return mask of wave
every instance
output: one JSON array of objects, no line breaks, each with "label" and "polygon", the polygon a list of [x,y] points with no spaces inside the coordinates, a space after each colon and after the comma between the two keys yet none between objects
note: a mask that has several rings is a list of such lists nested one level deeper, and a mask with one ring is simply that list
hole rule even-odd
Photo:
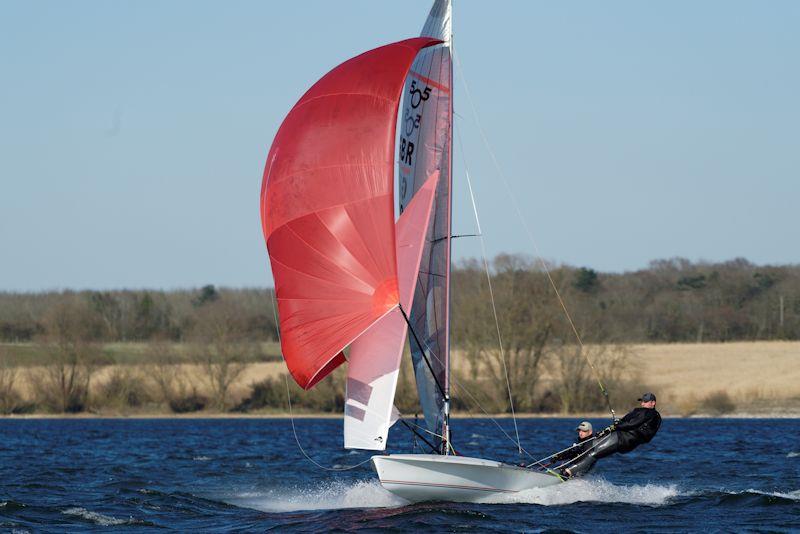
[{"label": "wave", "polygon": [[800,490],[785,492],[771,492],[751,489],[741,491],[719,492],[716,497],[717,504],[723,504],[741,507],[750,507],[776,505],[790,505],[795,506],[800,499]]},{"label": "wave", "polygon": [[12,511],[23,510],[26,506],[25,504],[11,500],[7,501],[0,501],[0,509],[6,512]]},{"label": "wave", "polygon": [[778,493],[774,494],[783,498],[788,498],[788,499],[800,501],[800,490],[795,490],[788,493]]},{"label": "wave", "polygon": [[406,505],[408,502],[387,491],[376,481],[344,482],[333,482],[311,488],[276,489],[260,492],[249,492],[226,496],[221,496],[221,500],[232,505],[254,509],[266,512],[282,512],[358,508],[392,508]]},{"label": "wave", "polygon": [[659,485],[655,484],[637,485],[616,485],[602,479],[589,479],[573,480],[554,486],[526,490],[513,494],[500,495],[488,502],[499,504],[515,503],[520,504],[534,504],[548,506],[568,505],[581,502],[629,504],[651,506],[662,506],[670,503],[672,499],[682,495],[675,485]]},{"label": "wave", "polygon": [[748,489],[747,493],[759,494],[770,497],[776,497],[778,498],[796,501],[800,501],[800,490],[798,490],[787,492],[763,492],[758,490],[752,489]]},{"label": "wave", "polygon": [[[601,478],[583,478],[544,488],[536,488],[512,494],[501,494],[488,498],[483,504],[497,505],[512,504],[528,504],[546,506],[561,506],[579,503],[624,504],[639,506],[657,507],[711,501],[718,505],[752,506],[778,504],[795,504],[800,501],[800,490],[785,492],[771,492],[752,489],[740,491],[682,491],[674,484],[646,484],[618,485]],[[283,488],[257,492],[247,492],[217,497],[228,504],[274,513],[365,508],[397,508],[410,504],[386,490],[376,480],[353,482],[336,481],[311,488]]]},{"label": "wave", "polygon": [[[301,511],[354,508],[394,508],[408,505],[407,501],[385,490],[378,481],[361,481],[356,483],[337,482],[314,488],[277,489],[261,492],[248,492],[220,497],[224,502],[238,506],[276,513]],[[502,494],[484,501],[485,504],[533,504],[549,506],[571,504],[581,502],[616,503],[655,506],[665,505],[680,494],[675,485],[666,486],[650,484],[644,485],[618,486],[601,479],[583,479],[545,488],[537,488],[512,494]]]},{"label": "wave", "polygon": [[800,452],[792,451],[787,454],[787,457],[790,458],[800,457]]},{"label": "wave", "polygon": [[82,518],[92,522],[100,526],[114,526],[138,523],[139,522],[132,518],[126,519],[121,519],[110,516],[108,516],[79,507],[73,507],[62,511],[63,514]]}]

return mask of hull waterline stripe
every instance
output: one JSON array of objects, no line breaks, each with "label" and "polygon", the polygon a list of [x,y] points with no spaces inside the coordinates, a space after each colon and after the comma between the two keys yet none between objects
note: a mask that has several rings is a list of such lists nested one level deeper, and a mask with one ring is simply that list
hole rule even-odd
[{"label": "hull waterline stripe", "polygon": [[513,493],[519,492],[517,490],[501,489],[497,488],[472,486],[448,484],[417,482],[390,480],[380,480],[381,484],[395,484],[417,486],[438,487],[458,489],[476,490],[490,492]]}]

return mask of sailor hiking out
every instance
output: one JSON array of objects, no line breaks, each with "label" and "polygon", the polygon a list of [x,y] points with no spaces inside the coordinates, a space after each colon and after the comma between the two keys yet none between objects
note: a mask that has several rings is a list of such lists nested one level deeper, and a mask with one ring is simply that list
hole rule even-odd
[{"label": "sailor hiking out", "polygon": [[551,463],[567,463],[579,457],[581,457],[590,450],[595,440],[592,424],[587,421],[583,421],[576,428],[578,439],[571,447],[554,455],[551,460]]},{"label": "sailor hiking out", "polygon": [[[642,404],[627,414],[623,418],[604,430],[593,440],[588,443],[588,452],[583,448],[574,457],[575,461],[568,464],[562,471],[563,475],[570,477],[580,476],[589,472],[598,459],[602,459],[615,453],[626,453],[632,451],[641,444],[650,442],[659,430],[661,423],[661,418],[656,408],[656,396],[652,393],[645,393],[638,401]],[[572,450],[580,448],[575,446]]]}]

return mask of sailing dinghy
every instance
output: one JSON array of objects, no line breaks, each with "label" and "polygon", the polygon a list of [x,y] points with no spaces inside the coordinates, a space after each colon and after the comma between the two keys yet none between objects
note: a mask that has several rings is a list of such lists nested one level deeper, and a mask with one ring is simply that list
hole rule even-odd
[{"label": "sailing dinghy", "polygon": [[[560,483],[558,476],[489,460],[458,456],[450,441],[449,307],[450,297],[453,81],[450,0],[436,0],[426,21],[421,36],[373,49],[340,64],[315,83],[290,111],[277,132],[266,161],[261,194],[261,219],[275,283],[282,353],[291,376],[304,390],[312,387],[342,364],[348,363],[344,417],[344,448],[385,451],[389,429],[400,417],[393,404],[403,349],[408,338],[424,423],[424,439],[433,454],[373,455],[372,462],[383,487],[407,500],[483,501],[504,494]],[[399,216],[395,221],[395,204],[399,205]],[[398,170],[395,185],[395,152]]]}]

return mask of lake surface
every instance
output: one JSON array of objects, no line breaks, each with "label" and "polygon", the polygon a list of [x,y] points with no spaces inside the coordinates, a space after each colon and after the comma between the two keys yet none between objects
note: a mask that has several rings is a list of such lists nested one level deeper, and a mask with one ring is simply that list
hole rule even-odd
[{"label": "lake surface", "polygon": [[[167,529],[182,531],[398,531],[439,532],[462,531],[516,532],[565,531],[797,531],[800,527],[800,420],[691,419],[665,421],[655,440],[631,453],[600,460],[591,476],[549,488],[500,497],[495,504],[432,503],[409,505],[381,488],[368,464],[342,472],[323,471],[300,454],[288,419],[192,420],[0,420],[0,531],[35,532],[75,532],[80,531],[143,532]],[[348,467],[368,459],[368,454],[341,450],[341,420],[332,419],[296,420],[299,439],[311,458],[325,466]],[[488,420],[455,419],[454,443],[461,454],[519,462],[515,446]],[[526,449],[544,456],[571,443],[577,419],[520,420],[520,433]],[[412,443],[408,431],[398,425],[389,436],[395,452],[409,452]],[[513,433],[509,419],[499,423]],[[598,428],[608,422],[593,420]]]}]

